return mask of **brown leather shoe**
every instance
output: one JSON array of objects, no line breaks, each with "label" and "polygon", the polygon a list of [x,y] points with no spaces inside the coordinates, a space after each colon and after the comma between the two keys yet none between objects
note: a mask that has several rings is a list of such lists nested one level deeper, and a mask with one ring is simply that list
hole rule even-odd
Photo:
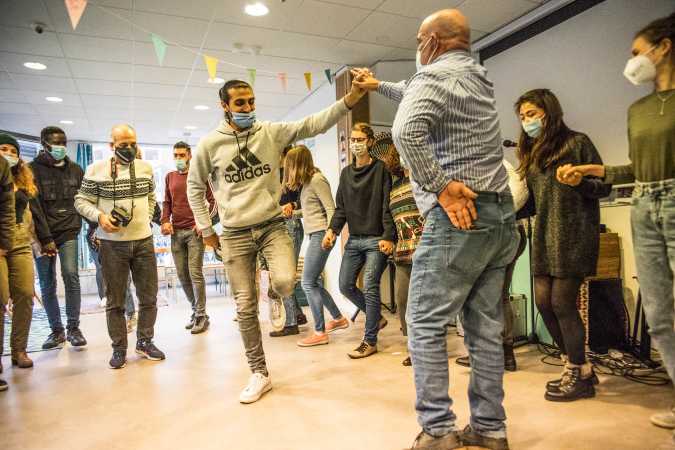
[{"label": "brown leather shoe", "polygon": [[455,450],[465,449],[462,443],[458,432],[452,432],[442,437],[438,438],[432,436],[422,431],[417,436],[412,446],[409,450]]},{"label": "brown leather shoe", "polygon": [[26,352],[17,352],[12,355],[12,365],[21,368],[29,368],[33,367],[33,362],[28,356]]}]

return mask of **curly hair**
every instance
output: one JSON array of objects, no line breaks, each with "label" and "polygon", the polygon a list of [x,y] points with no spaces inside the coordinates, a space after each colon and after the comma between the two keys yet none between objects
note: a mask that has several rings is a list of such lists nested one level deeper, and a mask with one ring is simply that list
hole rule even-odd
[{"label": "curly hair", "polygon": [[30,198],[36,197],[38,193],[38,189],[35,183],[35,179],[32,171],[28,164],[21,159],[20,158],[18,164],[13,167],[11,171],[14,179],[14,183],[17,189],[24,191]]}]

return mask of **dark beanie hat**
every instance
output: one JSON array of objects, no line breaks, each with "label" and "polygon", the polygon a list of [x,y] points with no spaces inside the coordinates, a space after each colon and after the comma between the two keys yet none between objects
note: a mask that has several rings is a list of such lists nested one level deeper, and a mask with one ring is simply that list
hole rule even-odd
[{"label": "dark beanie hat", "polygon": [[20,153],[20,147],[18,142],[15,138],[8,134],[2,133],[0,133],[0,145],[4,144],[8,144],[12,145],[17,149],[17,153]]}]

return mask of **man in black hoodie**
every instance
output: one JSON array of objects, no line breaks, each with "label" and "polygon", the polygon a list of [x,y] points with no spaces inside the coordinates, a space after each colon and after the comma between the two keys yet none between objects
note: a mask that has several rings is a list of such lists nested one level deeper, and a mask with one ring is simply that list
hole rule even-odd
[{"label": "man in black hoodie", "polygon": [[45,215],[49,229],[58,252],[61,268],[61,275],[64,282],[67,324],[67,338],[62,322],[56,290],[56,257],[45,254],[37,258],[36,262],[43,302],[52,332],[42,346],[43,349],[52,349],[61,345],[67,340],[74,347],[84,347],[87,343],[79,328],[81,296],[78,267],[78,237],[81,227],[81,218],[74,206],[74,197],[80,186],[84,173],[80,166],[69,159],[66,155],[67,138],[65,133],[61,128],[49,126],[41,130],[41,142],[43,149],[30,165],[34,173],[39,192],[38,198]]}]

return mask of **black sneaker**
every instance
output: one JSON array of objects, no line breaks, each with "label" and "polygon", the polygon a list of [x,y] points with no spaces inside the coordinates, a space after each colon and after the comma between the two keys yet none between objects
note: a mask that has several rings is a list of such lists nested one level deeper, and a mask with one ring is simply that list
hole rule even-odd
[{"label": "black sneaker", "polygon": [[298,325],[293,325],[295,326],[287,326],[282,329],[283,330],[277,331],[273,331],[269,333],[270,338],[271,337],[280,337],[299,334],[299,330]]},{"label": "black sneaker", "polygon": [[461,433],[461,440],[463,445],[468,448],[473,448],[475,447],[483,449],[496,450],[509,450],[507,438],[492,438],[481,435],[474,431],[470,425],[467,425]]},{"label": "black sneaker", "polygon": [[185,329],[187,330],[191,330],[194,326],[196,321],[194,314],[191,317],[189,322],[185,325]]},{"label": "black sneaker", "polygon": [[208,316],[201,316],[195,319],[195,321],[193,328],[192,326],[191,334],[199,334],[204,332],[208,329],[210,324]]},{"label": "black sneaker", "polygon": [[505,371],[513,372],[517,370],[517,365],[514,351],[512,345],[508,345],[504,344],[503,346],[504,354],[504,367]]},{"label": "black sneaker", "polygon": [[560,385],[554,390],[548,390],[545,395],[545,399],[554,402],[568,402],[586,398],[590,398],[595,396],[595,389],[591,377],[585,379],[581,378],[581,370],[579,367],[569,368],[563,377]]},{"label": "black sneaker", "polygon": [[138,341],[136,347],[136,353],[150,360],[157,361],[165,359],[165,354],[157,348],[151,340],[147,339]]},{"label": "black sneaker", "polygon": [[74,347],[79,347],[86,346],[87,342],[79,328],[73,328],[68,330],[67,337],[67,341]]},{"label": "black sneaker", "polygon": [[48,350],[56,348],[61,346],[66,341],[66,337],[64,331],[60,330],[61,331],[54,331],[48,336],[47,340],[43,343],[42,348],[44,350]]},{"label": "black sneaker", "polygon": [[[562,378],[560,378],[547,382],[546,389],[552,392],[558,390],[567,372],[565,372]],[[591,367],[591,373],[590,380],[594,386],[599,384],[599,379],[593,369]]]},{"label": "black sneaker", "polygon": [[4,391],[8,390],[9,386],[7,382],[1,379],[0,380],[0,391]]},{"label": "black sneaker", "polygon": [[112,369],[120,369],[125,367],[127,362],[126,355],[126,350],[114,350],[111,358],[109,362],[109,367]]},{"label": "black sneaker", "polygon": [[303,313],[299,313],[296,318],[297,318],[297,325],[299,326],[306,325],[308,322],[308,320],[305,314]]}]

